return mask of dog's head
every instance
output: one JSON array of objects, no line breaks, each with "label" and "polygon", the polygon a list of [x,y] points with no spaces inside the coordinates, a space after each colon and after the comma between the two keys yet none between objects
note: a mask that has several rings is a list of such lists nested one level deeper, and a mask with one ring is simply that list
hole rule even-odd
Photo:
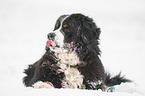
[{"label": "dog's head", "polygon": [[63,47],[63,49],[66,44],[75,44],[80,43],[88,45],[90,44],[94,45],[98,45],[98,41],[99,37],[98,39],[100,32],[100,30],[96,25],[91,18],[88,17],[81,14],[73,14],[71,15],[64,15],[59,17],[55,25],[54,31],[48,34],[48,37],[49,41],[47,42],[48,48],[49,46],[54,47]]}]

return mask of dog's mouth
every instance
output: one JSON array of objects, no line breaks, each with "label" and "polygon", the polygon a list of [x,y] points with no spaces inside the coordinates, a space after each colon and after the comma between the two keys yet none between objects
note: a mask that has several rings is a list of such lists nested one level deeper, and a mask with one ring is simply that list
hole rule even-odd
[{"label": "dog's mouth", "polygon": [[58,43],[52,40],[47,40],[46,45],[46,46],[50,48],[50,47],[54,49],[56,48],[60,48],[61,47],[57,44]]},{"label": "dog's mouth", "polygon": [[48,39],[46,43],[46,46],[51,48],[54,49],[63,47],[64,43],[63,40],[64,42],[64,37],[62,33],[59,31],[54,31],[56,32],[52,32],[48,34]]},{"label": "dog's mouth", "polygon": [[51,47],[56,47],[56,45],[52,40],[48,40],[46,43],[47,48],[48,47],[53,46]]},{"label": "dog's mouth", "polygon": [[[54,49],[57,48],[61,48],[58,44],[52,40],[47,40],[46,45],[46,46],[50,48],[50,47]],[[68,44],[70,43],[65,43],[63,47],[62,46],[63,49],[67,49],[70,50],[70,48],[73,48],[73,41],[72,43]]]}]

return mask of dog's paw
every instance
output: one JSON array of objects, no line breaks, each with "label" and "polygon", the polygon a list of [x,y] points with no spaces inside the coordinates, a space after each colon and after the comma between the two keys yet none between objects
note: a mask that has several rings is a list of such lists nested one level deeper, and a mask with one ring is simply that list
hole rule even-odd
[{"label": "dog's paw", "polygon": [[45,82],[39,81],[35,83],[32,85],[32,87],[37,89],[42,88],[54,88],[53,84],[50,82]]}]

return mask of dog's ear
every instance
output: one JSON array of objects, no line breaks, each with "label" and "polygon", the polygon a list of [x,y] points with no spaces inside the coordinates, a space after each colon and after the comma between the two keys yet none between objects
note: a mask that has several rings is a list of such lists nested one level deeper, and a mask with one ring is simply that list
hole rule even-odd
[{"label": "dog's ear", "polygon": [[84,17],[81,22],[81,34],[80,38],[82,39],[82,43],[85,44],[88,50],[89,51],[94,50],[95,53],[99,55],[100,55],[101,52],[99,46],[98,47],[99,43],[99,39],[100,33],[101,33],[100,28],[98,28],[92,19],[88,17]]},{"label": "dog's ear", "polygon": [[100,27],[99,29],[91,18],[86,17],[82,19],[81,35],[82,39],[85,43],[89,43],[93,41],[97,41],[99,38],[100,32],[101,34]]}]

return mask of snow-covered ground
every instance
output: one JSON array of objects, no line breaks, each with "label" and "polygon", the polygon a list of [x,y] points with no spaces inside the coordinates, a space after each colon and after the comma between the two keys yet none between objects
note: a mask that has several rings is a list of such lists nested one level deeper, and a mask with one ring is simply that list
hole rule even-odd
[{"label": "snow-covered ground", "polygon": [[[145,0],[70,0],[8,0],[0,0],[0,91],[1,89],[0,96],[59,96],[57,95],[64,96],[74,95],[79,96],[140,96],[144,96],[145,94],[145,57]],[[100,27],[102,31],[100,39],[100,45],[102,52],[101,58],[106,70],[110,72],[114,75],[120,72],[128,78],[134,81],[135,86],[123,87],[124,91],[122,92],[116,92],[110,93],[99,91],[82,90],[74,89],[75,90],[67,89],[41,89],[27,88],[23,86],[22,79],[24,76],[23,71],[28,65],[33,63],[41,57],[45,51],[45,46],[47,38],[47,33],[52,31],[56,20],[60,15],[66,14],[70,14],[72,13],[82,13],[91,17],[95,20],[96,24]],[[131,87],[132,92],[127,90]]]}]

